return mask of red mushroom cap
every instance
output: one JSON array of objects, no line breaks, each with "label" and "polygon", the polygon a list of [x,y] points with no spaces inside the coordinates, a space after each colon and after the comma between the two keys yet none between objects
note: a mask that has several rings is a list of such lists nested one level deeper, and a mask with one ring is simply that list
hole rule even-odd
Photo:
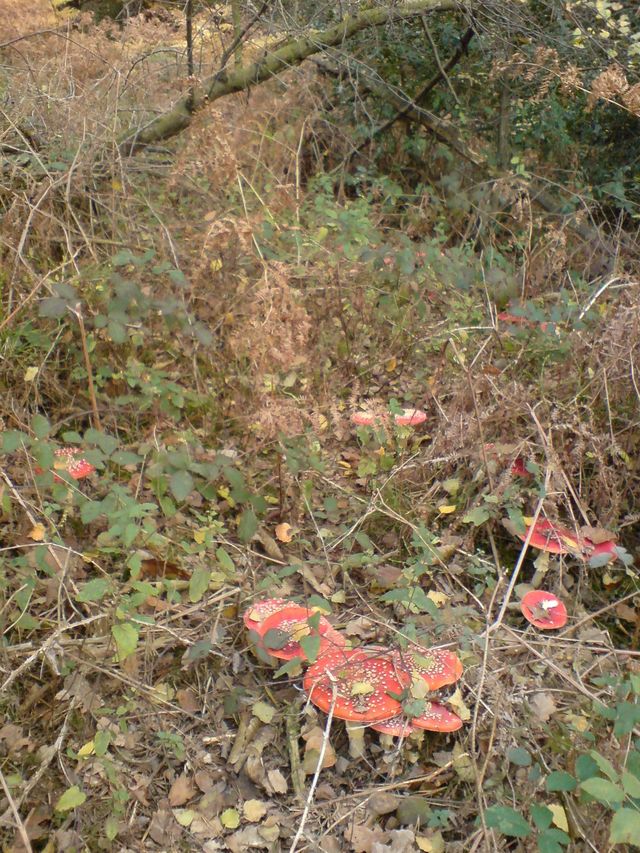
[{"label": "red mushroom cap", "polygon": [[589,560],[593,557],[605,554],[609,554],[609,562],[617,559],[618,554],[616,550],[616,546],[617,544],[615,540],[611,540],[595,544],[588,538],[583,539],[583,554],[586,560]]},{"label": "red mushroom cap", "polygon": [[[546,519],[538,519],[534,526],[531,537],[529,541],[531,546],[550,553],[563,554],[572,553],[580,550],[580,543],[578,537],[569,530],[553,523]],[[517,534],[521,540],[525,541],[532,523],[532,519],[524,518],[526,529],[525,534]]]},{"label": "red mushroom cap", "polygon": [[395,414],[394,419],[396,424],[402,426],[416,426],[426,421],[427,417],[426,413],[424,411],[417,409],[405,408],[401,414]]},{"label": "red mushroom cap", "polygon": [[324,654],[310,666],[304,678],[303,685],[312,703],[327,714],[333,705],[333,715],[339,719],[370,724],[387,720],[401,712],[400,701],[389,694],[399,695],[409,686],[411,679],[406,673],[399,672],[389,653],[381,654],[379,649],[368,649],[362,647],[354,650],[334,650]]},{"label": "red mushroom cap", "polygon": [[389,719],[372,725],[371,726],[372,729],[380,733],[403,738],[409,736],[415,729],[411,719],[403,714],[399,714]]},{"label": "red mushroom cap", "polygon": [[530,590],[521,600],[521,610],[525,618],[536,627],[542,630],[551,630],[563,627],[568,619],[566,607],[556,596],[549,592],[541,590]]},{"label": "red mushroom cap", "polygon": [[530,325],[530,321],[523,316],[515,315],[513,313],[506,311],[502,311],[497,314],[497,319],[504,323],[521,326],[526,326]]},{"label": "red mushroom cap", "polygon": [[[95,466],[83,457],[81,449],[70,447],[56,449],[54,453],[54,464],[53,469],[55,482],[64,482],[63,478],[54,472],[61,471],[66,473],[73,479],[77,481],[89,475],[95,471]],[[36,466],[34,470],[36,474],[43,474],[43,469]]]},{"label": "red mushroom cap", "polygon": [[[284,660],[290,660],[296,657],[307,659],[299,640],[304,636],[314,636],[319,634],[321,638],[321,649],[329,650],[335,648],[343,648],[346,644],[346,640],[342,634],[335,630],[324,616],[320,616],[317,629],[312,627],[308,624],[309,620],[317,611],[294,604],[279,609],[265,618],[257,629],[261,639],[262,646],[269,655]],[[274,648],[267,635],[271,632],[284,643],[278,648]]]},{"label": "red mushroom cap", "polygon": [[373,413],[365,411],[354,412],[351,418],[352,423],[358,426],[373,426],[377,424],[381,424],[383,422],[383,418],[379,415],[374,415]]},{"label": "red mushroom cap", "polygon": [[456,731],[462,727],[463,723],[462,719],[455,713],[447,709],[444,705],[434,702],[428,702],[424,712],[419,716],[412,718],[412,723],[414,727],[436,732],[451,732]]},{"label": "red mushroom cap", "polygon": [[526,460],[522,457],[517,457],[513,462],[511,467],[510,472],[512,476],[518,476],[524,478],[528,478],[532,476],[531,472],[527,470],[526,465]]},{"label": "red mushroom cap", "polygon": [[245,625],[248,630],[254,630],[260,632],[261,626],[264,620],[272,614],[294,603],[288,600],[281,598],[273,598],[255,602],[243,613],[243,620]]},{"label": "red mushroom cap", "polygon": [[393,661],[398,668],[407,673],[412,677],[420,677],[427,683],[429,690],[434,691],[458,681],[463,671],[462,663],[454,653],[448,650],[439,648],[425,649],[415,643],[404,650],[396,650],[393,655]]}]

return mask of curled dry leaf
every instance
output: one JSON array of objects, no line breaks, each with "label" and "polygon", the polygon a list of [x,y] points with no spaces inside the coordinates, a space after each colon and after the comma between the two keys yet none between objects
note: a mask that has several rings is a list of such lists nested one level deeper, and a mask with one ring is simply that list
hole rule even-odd
[{"label": "curled dry leaf", "polygon": [[284,543],[288,543],[292,541],[293,537],[292,533],[293,529],[290,524],[285,522],[278,524],[275,528],[275,533],[276,537],[279,541]]},{"label": "curled dry leaf", "polygon": [[183,774],[174,781],[170,789],[168,798],[171,806],[175,807],[183,805],[198,793],[192,779]]}]

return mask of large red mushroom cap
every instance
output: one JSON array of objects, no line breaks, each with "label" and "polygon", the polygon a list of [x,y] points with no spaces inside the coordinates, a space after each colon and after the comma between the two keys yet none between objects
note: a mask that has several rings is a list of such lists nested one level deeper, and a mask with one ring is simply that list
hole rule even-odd
[{"label": "large red mushroom cap", "polygon": [[454,653],[448,650],[439,648],[425,649],[416,644],[411,644],[407,649],[393,651],[393,661],[397,667],[412,677],[420,677],[426,682],[429,690],[434,691],[458,681],[463,671],[462,663]]},{"label": "large red mushroom cap", "polygon": [[255,602],[244,612],[243,617],[244,624],[248,630],[254,630],[259,632],[262,624],[267,617],[276,612],[294,603],[289,600],[281,598],[273,598]]},{"label": "large red mushroom cap", "polygon": [[453,732],[458,730],[462,727],[463,723],[462,719],[456,714],[448,709],[442,704],[435,702],[427,702],[424,712],[419,716],[412,718],[412,723],[415,728],[419,728],[435,732]]},{"label": "large red mushroom cap", "polygon": [[290,660],[296,657],[307,659],[300,642],[303,637],[320,635],[321,639],[321,651],[336,648],[343,648],[346,644],[346,639],[340,632],[336,631],[324,616],[319,615],[317,629],[308,623],[317,611],[294,604],[279,609],[264,619],[258,629],[262,646],[269,655],[284,660]]},{"label": "large red mushroom cap", "polygon": [[410,676],[398,670],[390,656],[385,650],[361,648],[353,650],[334,650],[324,654],[310,666],[304,678],[303,684],[311,702],[327,714],[333,706],[333,716],[347,721],[368,724],[381,722],[401,713],[400,701],[393,696],[399,696],[411,683]]},{"label": "large red mushroom cap", "polygon": [[566,607],[556,596],[549,592],[541,590],[530,590],[521,600],[521,610],[525,618],[536,627],[542,630],[551,630],[563,627],[568,619]]},{"label": "large red mushroom cap", "polygon": [[[580,551],[580,539],[569,530],[553,523],[546,519],[538,519],[533,526],[533,530],[529,543],[532,547],[552,553],[559,554],[575,553]],[[521,540],[525,541],[533,522],[529,517],[524,519],[526,529],[524,534],[516,533]]]}]

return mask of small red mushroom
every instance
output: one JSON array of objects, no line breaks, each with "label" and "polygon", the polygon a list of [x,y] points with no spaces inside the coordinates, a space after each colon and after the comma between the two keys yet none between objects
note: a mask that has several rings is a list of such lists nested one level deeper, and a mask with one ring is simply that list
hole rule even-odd
[{"label": "small red mushroom", "polygon": [[290,660],[296,657],[307,659],[300,642],[303,637],[321,635],[321,651],[344,647],[346,643],[345,637],[332,626],[324,616],[319,616],[317,629],[310,625],[309,621],[317,611],[297,605],[291,604],[272,613],[264,619],[257,630],[262,646],[267,653],[273,657],[285,660]]},{"label": "small red mushroom", "polygon": [[526,620],[541,630],[551,630],[563,627],[567,622],[568,616],[564,603],[551,593],[543,590],[531,590],[521,599],[521,610]]},{"label": "small red mushroom", "polygon": [[411,680],[409,675],[398,670],[391,659],[391,655],[376,649],[362,647],[354,650],[340,649],[325,653],[310,666],[304,678],[303,685],[312,703],[327,714],[333,706],[333,714],[336,718],[355,723],[372,724],[387,720],[401,712],[401,705],[398,697],[410,684]]},{"label": "small red mushroom", "polygon": [[[53,469],[55,482],[64,482],[63,478],[54,472],[59,471],[67,473],[72,479],[77,481],[89,475],[95,471],[95,467],[82,456],[82,450],[71,447],[57,448],[54,453],[54,464]],[[38,467],[34,467],[35,474],[43,474],[43,469]]]}]

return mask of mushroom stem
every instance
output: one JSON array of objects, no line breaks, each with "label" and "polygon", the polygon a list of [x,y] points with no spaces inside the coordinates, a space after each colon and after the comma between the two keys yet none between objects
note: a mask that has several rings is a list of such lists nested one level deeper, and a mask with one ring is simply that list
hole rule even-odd
[{"label": "mushroom stem", "polygon": [[360,723],[351,723],[347,721],[345,724],[349,741],[349,753],[351,757],[356,759],[364,756],[365,752],[365,747],[364,732],[366,727]]},{"label": "mushroom stem", "polygon": [[299,708],[297,703],[292,703],[288,709],[285,717],[289,757],[293,790],[298,800],[304,801],[305,797],[304,788],[304,774],[301,765],[299,749],[300,728],[299,723]]}]

